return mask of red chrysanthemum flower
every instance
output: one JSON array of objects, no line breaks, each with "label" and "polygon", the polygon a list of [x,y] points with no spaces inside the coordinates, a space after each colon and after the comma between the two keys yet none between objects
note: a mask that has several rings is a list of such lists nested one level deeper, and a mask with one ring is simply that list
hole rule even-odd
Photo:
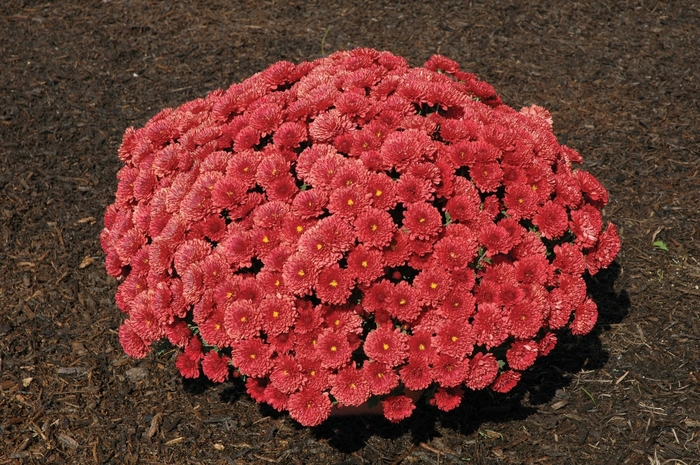
[{"label": "red chrysanthemum flower", "polygon": [[250,395],[253,400],[260,403],[265,401],[265,388],[269,385],[269,381],[268,377],[262,378],[247,377],[245,384],[247,393]]},{"label": "red chrysanthemum flower", "polygon": [[619,252],[621,248],[621,242],[614,224],[610,223],[605,231],[599,235],[598,242],[593,253],[586,255],[586,265],[588,270],[591,275],[595,275],[599,270],[608,267],[612,262]]},{"label": "red chrysanthemum flower", "polygon": [[388,299],[386,308],[392,317],[396,318],[401,321],[410,322],[414,321],[419,316],[421,309],[419,302],[419,298],[414,288],[405,281],[401,281],[394,286]]},{"label": "red chrysanthemum flower", "polygon": [[182,353],[178,355],[176,363],[176,367],[179,371],[182,376],[189,379],[197,379],[200,375],[200,363],[198,358],[194,358],[186,353]]},{"label": "red chrysanthemum flower", "polygon": [[557,343],[557,336],[552,332],[548,332],[538,343],[538,351],[541,356],[545,356],[549,354],[555,347]]},{"label": "red chrysanthemum flower", "polygon": [[271,347],[258,337],[242,340],[233,347],[233,363],[245,376],[260,377],[268,376],[273,366]]},{"label": "red chrysanthemum flower", "polygon": [[433,396],[429,401],[430,405],[432,405],[443,411],[448,412],[455,409],[459,406],[464,395],[464,389],[460,386],[447,388],[443,387],[438,387]]},{"label": "red chrysanthemum flower", "polygon": [[510,308],[509,315],[509,329],[511,334],[520,339],[525,339],[534,337],[542,326],[543,320],[543,315],[541,309],[527,301],[521,301]]},{"label": "red chrysanthemum flower", "polygon": [[476,343],[480,345],[484,345],[488,350],[501,344],[508,338],[509,332],[509,321],[508,314],[503,311],[498,305],[490,303],[484,303],[477,306],[477,310],[472,325],[473,332],[476,337]]},{"label": "red chrysanthemum flower", "polygon": [[378,172],[380,173],[371,173],[367,182],[367,190],[373,207],[382,210],[389,210],[395,206],[398,201],[396,191],[396,183],[389,176],[384,173]]},{"label": "red chrysanthemum flower", "polygon": [[490,162],[486,163],[478,162],[470,167],[470,173],[473,181],[481,192],[495,192],[500,187],[503,176],[503,171],[497,162]]},{"label": "red chrysanthemum flower", "polygon": [[393,329],[388,326],[384,325],[378,329],[369,332],[366,337],[363,349],[365,353],[370,359],[378,361],[392,367],[398,366],[404,362],[408,355],[408,349],[407,336],[398,329]]},{"label": "red chrysanthemum flower", "polygon": [[319,329],[323,321],[324,314],[323,313],[323,308],[319,306],[314,307],[309,301],[297,300],[297,308],[298,316],[295,323],[294,332],[298,334],[305,334]]},{"label": "red chrysanthemum flower", "polygon": [[581,275],[586,269],[586,263],[583,254],[578,247],[569,243],[562,243],[564,244],[554,246],[554,250],[555,258],[552,264],[553,267],[562,271],[562,272],[574,275]]},{"label": "red chrysanthemum flower", "polygon": [[602,229],[602,218],[600,212],[591,205],[585,204],[580,210],[571,210],[571,220],[569,223],[569,227],[575,236],[575,243],[582,248],[589,248],[594,246]]},{"label": "red chrysanthemum flower", "polygon": [[521,379],[521,373],[516,371],[511,370],[507,370],[499,375],[494,382],[490,388],[495,392],[502,393],[506,393],[513,389]]},{"label": "red chrysanthemum flower", "polygon": [[328,210],[332,213],[344,218],[351,220],[357,217],[367,210],[370,204],[369,197],[364,187],[359,185],[351,185],[337,188],[332,191],[328,205]]},{"label": "red chrysanthemum flower", "polygon": [[229,366],[230,358],[218,354],[214,351],[209,351],[204,357],[202,361],[202,368],[205,376],[214,382],[220,383],[226,381],[229,376]]},{"label": "red chrysanthemum flower", "polygon": [[217,309],[206,320],[199,323],[198,325],[202,338],[210,345],[221,347],[226,347],[230,345],[231,341],[224,326],[224,319],[225,317],[223,309]]},{"label": "red chrysanthemum flower", "polygon": [[412,399],[404,395],[399,395],[390,397],[382,401],[381,403],[384,416],[391,422],[396,423],[410,416],[415,409],[415,405]]},{"label": "red chrysanthemum flower", "polygon": [[449,355],[460,359],[471,354],[473,350],[476,339],[473,329],[467,322],[448,320],[444,320],[436,329],[436,335],[434,341],[436,348],[440,353]]},{"label": "red chrysanthemum flower", "polygon": [[372,312],[377,312],[385,309],[388,304],[393,288],[393,286],[391,282],[387,280],[379,280],[364,289],[364,297],[362,303],[366,309]]},{"label": "red chrysanthemum flower", "polygon": [[358,240],[368,247],[374,247],[381,248],[389,245],[397,228],[392,219],[391,215],[385,211],[374,208],[370,208],[359,214],[353,223],[357,231]]},{"label": "red chrysanthemum flower", "polygon": [[279,294],[268,294],[258,306],[257,311],[260,316],[260,324],[264,332],[269,336],[276,336],[289,330],[293,325],[297,315],[293,298]]},{"label": "red chrysanthemum flower", "polygon": [[287,409],[288,399],[289,401],[289,395],[276,388],[273,384],[268,384],[265,388],[263,401],[279,412]]},{"label": "red chrysanthemum flower", "polygon": [[384,274],[384,262],[382,252],[374,249],[369,249],[361,244],[353,249],[347,256],[347,270],[351,277],[357,280],[358,284],[363,285],[368,285]]},{"label": "red chrysanthemum flower", "polygon": [[399,385],[399,377],[394,369],[382,363],[376,362],[372,362],[363,364],[363,371],[369,387],[371,395],[384,395],[388,394]]},{"label": "red chrysanthemum flower", "polygon": [[353,277],[347,269],[341,269],[337,263],[320,271],[317,282],[314,287],[316,295],[322,302],[336,305],[340,305],[346,302],[351,293],[354,286]]},{"label": "red chrysanthemum flower", "polygon": [[469,369],[466,374],[465,381],[466,386],[473,390],[477,390],[485,388],[493,382],[498,374],[499,366],[497,361],[493,354],[489,353],[478,353],[469,361]]},{"label": "red chrysanthemum flower", "polygon": [[388,135],[381,146],[381,156],[388,165],[394,167],[399,173],[407,170],[411,163],[420,161],[424,155],[430,151],[432,146],[432,141],[424,132],[414,129],[409,129],[401,132],[394,132]]},{"label": "red chrysanthemum flower", "polygon": [[432,364],[434,372],[434,379],[441,387],[446,388],[457,387],[464,381],[467,369],[465,369],[465,364],[469,364],[467,360],[460,357],[455,357],[445,354],[440,354]]},{"label": "red chrysanthemum flower", "polygon": [[420,202],[422,203],[409,204],[404,212],[403,223],[403,227],[408,230],[409,237],[412,239],[428,239],[436,235],[440,230],[442,221],[442,217],[437,209],[428,203]]},{"label": "red chrysanthemum flower", "polygon": [[506,193],[504,197],[504,205],[508,208],[507,212],[510,217],[517,219],[531,219],[537,210],[538,203],[537,202],[538,198],[534,191],[529,186],[524,183],[516,183],[506,188]]},{"label": "red chrysanthemum flower", "polygon": [[549,201],[539,208],[534,216],[532,221],[538,228],[542,236],[549,239],[557,239],[569,228],[568,216],[564,207],[553,202]]},{"label": "red chrysanthemum flower", "polygon": [[505,254],[514,246],[512,238],[506,229],[493,223],[488,223],[481,228],[479,235],[479,242],[486,247],[486,255],[489,257],[496,255],[500,253]]},{"label": "red chrysanthemum flower", "polygon": [[316,117],[313,122],[309,125],[309,134],[313,141],[318,142],[330,142],[338,136],[350,131],[354,129],[354,125],[350,119],[345,115],[341,114],[338,110],[334,109],[323,113]]},{"label": "red chrysanthemum flower", "polygon": [[574,310],[574,318],[571,324],[571,332],[575,335],[585,335],[591,332],[597,322],[598,314],[597,306],[593,300],[588,298]]},{"label": "red chrysanthemum flower", "polygon": [[[320,236],[334,251],[339,253],[346,252],[351,249],[355,242],[356,237],[354,230],[347,221],[339,217],[333,215],[319,221],[315,230]],[[317,243],[313,245],[318,249]]]},{"label": "red chrysanthemum flower", "polygon": [[144,358],[149,350],[149,346],[137,332],[133,326],[133,322],[131,320],[127,320],[119,327],[119,340],[126,353],[130,356],[137,359]]},{"label": "red chrysanthemum flower", "polygon": [[445,318],[454,321],[466,321],[475,313],[475,308],[476,300],[470,291],[459,288],[454,288],[445,298],[440,304],[438,308],[439,313]]},{"label": "red chrysanthemum flower", "polygon": [[312,259],[300,253],[296,253],[288,259],[283,268],[283,277],[285,286],[297,295],[304,295],[309,294],[316,283],[318,275],[318,270]]},{"label": "red chrysanthemum flower", "polygon": [[441,300],[445,298],[450,291],[452,284],[450,274],[442,270],[433,268],[422,270],[414,279],[413,286],[418,295],[419,302],[423,304],[430,304],[437,305]]},{"label": "red chrysanthemum flower", "polygon": [[421,202],[428,202],[432,200],[434,188],[431,181],[406,173],[399,178],[397,185],[397,199],[404,204],[409,204]]},{"label": "red chrysanthemum flower", "polygon": [[331,375],[331,394],[342,406],[358,406],[366,402],[370,395],[370,386],[363,372],[353,364],[340,369],[336,375]]},{"label": "red chrysanthemum flower", "polygon": [[325,191],[318,189],[311,189],[302,191],[295,197],[292,205],[295,212],[303,218],[313,218],[322,215],[325,207],[328,201],[328,197]]},{"label": "red chrysanthemum flower", "polygon": [[330,416],[332,405],[327,393],[310,389],[305,389],[290,396],[288,400],[287,405],[291,417],[300,423],[304,426],[317,426]]},{"label": "red chrysanthemum flower", "polygon": [[278,127],[273,136],[273,140],[276,145],[281,148],[294,148],[299,146],[307,137],[307,129],[306,125],[300,122],[285,122]]},{"label": "red chrysanthemum flower", "polygon": [[582,170],[577,170],[574,174],[579,181],[581,190],[585,197],[587,202],[600,209],[606,206],[609,199],[607,191],[593,175]]},{"label": "red chrysanthemum flower", "polygon": [[383,260],[387,266],[394,267],[403,265],[408,259],[412,251],[409,246],[409,241],[408,236],[409,235],[400,230],[396,230],[389,245],[383,248]]},{"label": "red chrysanthemum flower", "polygon": [[409,337],[408,341],[409,353],[409,360],[421,359],[429,363],[432,362],[433,357],[435,354],[435,350],[432,344],[432,332],[424,331],[414,330],[413,335]]},{"label": "red chrysanthemum flower", "polygon": [[519,282],[526,283],[530,283],[545,284],[549,279],[552,273],[551,266],[545,256],[539,255],[530,255],[519,260],[514,263],[515,271],[516,276]]},{"label": "red chrysanthemum flower", "polygon": [[409,363],[403,366],[400,371],[401,380],[408,389],[415,390],[422,390],[427,388],[433,380],[430,367],[424,358],[414,358],[409,360]]},{"label": "red chrysanthemum flower", "polygon": [[321,361],[322,367],[334,369],[343,367],[348,363],[352,354],[352,351],[346,334],[329,328],[322,332],[318,337],[315,345],[315,349]]},{"label": "red chrysanthemum flower", "polygon": [[550,328],[557,329],[564,327],[569,321],[573,307],[570,303],[564,291],[558,288],[554,288],[549,294],[548,301],[550,310],[547,321]]},{"label": "red chrysanthemum flower", "polygon": [[533,365],[538,355],[539,347],[534,341],[515,341],[506,353],[506,359],[510,368],[521,371],[526,369]]},{"label": "red chrysanthemum flower", "polygon": [[478,248],[477,242],[472,237],[458,236],[446,236],[438,241],[435,245],[434,250],[435,266],[442,267],[449,271],[453,271],[462,270],[467,267],[476,256]]},{"label": "red chrysanthemum flower", "polygon": [[274,362],[274,367],[269,376],[270,381],[272,386],[284,393],[291,394],[301,389],[305,383],[306,379],[302,371],[301,367],[293,357],[285,355],[276,358]]},{"label": "red chrysanthemum flower", "polygon": [[580,275],[573,275],[565,273],[558,274],[559,282],[559,287],[564,293],[568,302],[572,307],[576,307],[582,303],[586,296],[587,291],[585,282]]}]

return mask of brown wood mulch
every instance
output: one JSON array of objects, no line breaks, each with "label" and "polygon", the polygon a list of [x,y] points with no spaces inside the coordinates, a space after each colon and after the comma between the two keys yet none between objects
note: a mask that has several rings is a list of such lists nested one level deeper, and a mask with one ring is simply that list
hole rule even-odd
[{"label": "brown wood mulch", "polygon": [[[0,464],[237,464],[241,463],[352,464],[700,464],[700,98],[700,7],[692,2],[620,1],[562,2],[534,1],[240,1],[151,2],[143,0],[92,0],[60,2],[5,0],[0,9]],[[596,332],[584,338],[565,338],[555,352],[531,369],[518,389],[508,396],[470,395],[458,410],[444,415],[427,406],[398,427],[378,418],[335,419],[318,428],[303,428],[288,417],[251,402],[237,382],[220,385],[183,381],[174,367],[173,352],[164,348],[139,362],[125,357],[115,334],[123,317],[113,302],[117,282],[107,277],[98,240],[104,208],[113,201],[119,164],[116,153],[125,127],[142,125],[163,107],[175,106],[245,78],[279,60],[302,61],[320,57],[324,53],[361,46],[390,50],[418,66],[439,51],[495,87],[511,107],[538,104],[551,110],[559,139],[584,154],[585,166],[609,189],[611,201],[604,214],[619,226],[624,248],[613,267],[588,283],[602,313]]]}]

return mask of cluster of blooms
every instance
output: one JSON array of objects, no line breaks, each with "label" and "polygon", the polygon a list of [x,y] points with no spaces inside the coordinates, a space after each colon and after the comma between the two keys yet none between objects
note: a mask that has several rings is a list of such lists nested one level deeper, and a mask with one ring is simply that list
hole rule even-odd
[{"label": "cluster of blooms", "polygon": [[380,402],[385,416],[393,422],[409,416],[415,407],[410,391],[426,391],[429,403],[446,412],[458,406],[466,389],[507,392],[517,384],[523,371],[555,347],[557,330],[568,327],[573,334],[587,334],[597,322],[596,304],[588,297],[584,277],[610,265],[621,246],[614,224],[604,228],[600,210],[609,199],[606,191],[591,174],[571,166],[583,160],[577,152],[556,142],[548,111],[536,106],[517,111],[503,104],[492,88],[445,57],[435,55],[421,68],[410,68],[405,60],[386,52],[359,49],[296,65],[282,61],[234,86],[157,114],[141,129],[127,129],[119,154],[122,162],[115,204],[108,207],[101,239],[109,274],[122,280],[115,299],[127,316],[118,334],[127,354],[144,358],[153,342],[164,337],[181,350],[176,366],[186,378],[204,375],[217,383],[241,375],[252,398],[286,411],[303,425],[319,425],[337,407]]}]

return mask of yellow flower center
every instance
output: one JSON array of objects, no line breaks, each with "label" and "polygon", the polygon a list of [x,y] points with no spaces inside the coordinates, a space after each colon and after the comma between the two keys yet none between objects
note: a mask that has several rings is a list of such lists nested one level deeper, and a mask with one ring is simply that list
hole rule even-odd
[{"label": "yellow flower center", "polygon": [[386,343],[383,343],[383,348],[384,350],[388,350],[390,346]]},{"label": "yellow flower center", "polygon": [[337,347],[336,346],[333,346],[329,349],[333,352],[336,352],[337,351]]},{"label": "yellow flower center", "polygon": [[430,284],[431,289],[436,289],[438,286],[438,284],[433,282],[433,283]]},{"label": "yellow flower center", "polygon": [[299,270],[298,273],[299,276],[303,277],[305,274],[304,270]]},{"label": "yellow flower center", "polygon": [[329,283],[331,287],[335,287],[334,288],[338,286],[338,284],[336,280],[334,280]]}]

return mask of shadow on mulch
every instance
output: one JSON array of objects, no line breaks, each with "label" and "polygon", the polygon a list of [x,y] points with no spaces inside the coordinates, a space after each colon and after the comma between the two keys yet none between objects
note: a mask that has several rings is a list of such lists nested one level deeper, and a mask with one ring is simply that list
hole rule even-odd
[{"label": "shadow on mulch", "polygon": [[[488,391],[468,392],[459,408],[446,414],[420,401],[418,409],[409,420],[394,425],[380,416],[332,417],[321,426],[310,429],[317,439],[324,439],[341,453],[352,453],[364,448],[371,437],[376,436],[388,439],[398,439],[410,432],[414,444],[426,443],[441,435],[436,427],[438,423],[443,427],[465,435],[470,435],[479,430],[484,422],[506,423],[523,420],[560,396],[563,389],[570,385],[572,375],[583,370],[596,370],[604,367],[609,358],[609,353],[604,349],[599,336],[625,318],[629,312],[630,300],[626,289],[616,293],[614,286],[621,273],[621,266],[614,262],[610,267],[587,279],[588,293],[598,306],[599,318],[596,328],[587,336],[575,337],[567,332],[560,332],[558,346],[546,357],[539,359],[535,365],[524,373],[521,382],[509,394],[498,394]],[[233,404],[246,395],[244,383],[236,379],[221,390],[219,398],[221,402]],[[183,389],[190,394],[201,394],[218,385],[201,377],[194,380],[183,379]],[[278,419],[287,416],[262,403],[259,407],[262,416]],[[579,410],[594,408],[593,402],[582,406]]]}]

